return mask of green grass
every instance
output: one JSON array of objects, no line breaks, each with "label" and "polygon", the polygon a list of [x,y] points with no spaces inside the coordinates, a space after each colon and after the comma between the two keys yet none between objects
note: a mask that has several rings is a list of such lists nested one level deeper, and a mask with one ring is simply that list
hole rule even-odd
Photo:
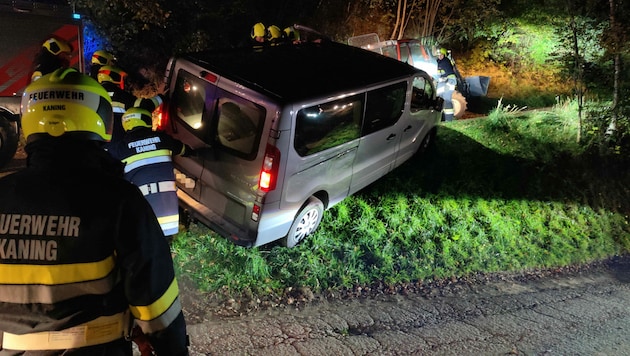
[{"label": "green grass", "polygon": [[371,285],[382,282],[388,285],[470,275],[481,272],[518,271],[586,263],[625,253],[630,250],[630,174],[628,170],[608,169],[598,157],[587,153],[576,142],[576,116],[571,103],[564,103],[551,110],[525,113],[517,106],[500,106],[486,118],[444,123],[439,131],[437,139],[426,155],[415,157],[382,179],[327,211],[318,232],[293,250],[277,246],[248,249],[236,246],[201,225],[194,224],[178,235],[173,244],[174,258],[178,274],[190,278],[201,290],[231,295],[246,292],[258,295],[283,293],[291,289],[307,287],[316,292]]}]

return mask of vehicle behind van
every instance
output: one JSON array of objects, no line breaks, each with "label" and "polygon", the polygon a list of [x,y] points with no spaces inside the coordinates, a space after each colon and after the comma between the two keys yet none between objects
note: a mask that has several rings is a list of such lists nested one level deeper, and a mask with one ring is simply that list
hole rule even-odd
[{"label": "vehicle behind van", "polygon": [[171,59],[167,68],[168,101],[163,113],[161,127],[196,150],[196,156],[174,158],[180,204],[193,217],[239,245],[258,246],[279,240],[287,247],[295,246],[318,227],[324,211],[393,170],[432,142],[441,118],[442,100],[437,98],[431,77],[424,72],[404,63],[358,48],[332,42],[292,44],[197,53]]}]

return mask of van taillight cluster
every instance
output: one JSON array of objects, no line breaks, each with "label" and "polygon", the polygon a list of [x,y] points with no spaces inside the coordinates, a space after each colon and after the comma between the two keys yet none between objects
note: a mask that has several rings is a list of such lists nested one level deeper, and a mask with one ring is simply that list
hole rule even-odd
[{"label": "van taillight cluster", "polygon": [[161,104],[153,111],[152,116],[154,127],[158,130],[164,130],[167,121],[166,116],[166,114],[163,109],[164,104]]},{"label": "van taillight cluster", "polygon": [[264,159],[262,169],[260,173],[259,183],[259,187],[262,191],[266,192],[274,190],[276,186],[280,157],[280,152],[277,147],[267,144],[266,150]]}]

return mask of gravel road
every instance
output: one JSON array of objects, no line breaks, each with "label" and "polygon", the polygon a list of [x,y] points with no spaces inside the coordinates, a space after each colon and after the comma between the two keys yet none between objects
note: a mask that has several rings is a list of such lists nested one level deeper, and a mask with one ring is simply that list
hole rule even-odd
[{"label": "gravel road", "polygon": [[208,305],[202,296],[184,287],[182,295],[185,312],[187,316],[191,355],[457,355],[630,355],[630,257],[626,256],[591,265],[550,271],[535,271],[516,275],[504,274],[471,277],[463,280],[447,281],[420,286],[408,293],[380,293],[367,297],[348,298],[342,297],[315,298],[307,303],[281,303],[275,307],[234,316],[227,316],[226,305]]},{"label": "gravel road", "polygon": [[[191,355],[486,355],[630,355],[630,255],[591,265],[516,274],[479,275],[458,280],[450,280],[404,286],[390,290],[380,288],[347,291],[334,295],[315,296],[303,291],[283,297],[276,301],[218,301],[201,294],[188,284],[180,280],[181,295],[191,340]],[[26,162],[23,149],[10,164],[0,170],[0,177],[22,168]]]}]

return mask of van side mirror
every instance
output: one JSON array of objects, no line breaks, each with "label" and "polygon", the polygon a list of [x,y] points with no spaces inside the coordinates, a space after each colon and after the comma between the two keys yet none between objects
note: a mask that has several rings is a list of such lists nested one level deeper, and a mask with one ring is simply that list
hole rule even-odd
[{"label": "van side mirror", "polygon": [[436,97],[435,101],[434,108],[436,111],[441,111],[443,110],[444,100],[442,97]]}]

